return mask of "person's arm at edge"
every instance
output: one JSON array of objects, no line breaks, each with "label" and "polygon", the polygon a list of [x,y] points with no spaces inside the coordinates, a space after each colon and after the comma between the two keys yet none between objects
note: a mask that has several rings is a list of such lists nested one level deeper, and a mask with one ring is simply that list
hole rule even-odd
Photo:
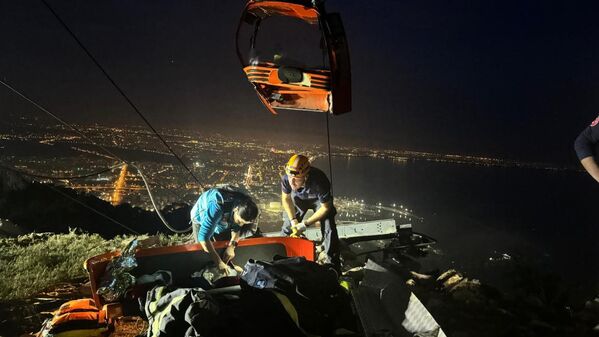
[{"label": "person's arm at edge", "polygon": [[205,252],[209,253],[210,257],[219,270],[227,271],[226,265],[217,252],[212,243],[210,239],[212,237],[216,227],[216,225],[222,217],[222,211],[220,207],[217,203],[213,203],[208,206],[208,210],[206,211],[206,215],[202,217],[202,221],[199,228],[198,233],[198,241],[202,247]]},{"label": "person's arm at edge", "polygon": [[292,227],[298,223],[297,219],[295,219],[295,207],[292,199],[291,194],[283,192],[282,190],[281,196],[282,204],[283,208],[291,222]]},{"label": "person's arm at edge", "polygon": [[593,156],[593,149],[594,141],[593,132],[597,130],[592,128],[593,127],[589,127],[584,129],[576,139],[574,146],[577,156],[585,170],[599,183],[599,167],[596,162]]},{"label": "person's arm at edge", "polygon": [[318,185],[319,186],[318,199],[321,204],[321,206],[311,217],[304,221],[305,226],[310,226],[319,221],[325,218],[328,214],[333,208],[333,200],[330,181],[326,178],[323,178]]},{"label": "person's arm at edge", "polygon": [[333,206],[332,200],[327,202],[321,204],[323,205],[308,219],[304,221],[305,226],[310,226],[315,223],[323,219],[328,213]]},{"label": "person's arm at edge", "polygon": [[580,161],[582,165],[589,174],[598,182],[599,182],[599,166],[596,162],[593,156],[589,156],[582,159]]},{"label": "person's arm at edge", "polygon": [[231,238],[227,247],[226,248],[222,259],[225,264],[229,263],[235,256],[235,250],[236,246],[239,241],[240,233],[239,231],[233,231],[232,229],[231,234]]},{"label": "person's arm at edge", "polygon": [[207,241],[199,241],[200,244],[204,250],[204,251],[208,252],[212,260],[218,268],[220,270],[227,271],[227,268],[225,263],[218,254],[211,241],[209,240]]},{"label": "person's arm at edge", "polygon": [[240,232],[238,231],[231,231],[231,238],[229,242],[230,246],[232,243],[233,242],[238,242],[240,237]]}]

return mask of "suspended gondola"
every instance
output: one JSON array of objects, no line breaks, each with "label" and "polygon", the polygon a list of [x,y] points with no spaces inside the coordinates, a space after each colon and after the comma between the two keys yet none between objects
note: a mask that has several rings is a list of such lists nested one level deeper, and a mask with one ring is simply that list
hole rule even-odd
[{"label": "suspended gondola", "polygon": [[238,26],[236,37],[237,53],[246,76],[255,89],[261,101],[275,115],[278,109],[301,110],[340,114],[351,111],[351,77],[349,53],[342,21],[338,13],[325,13],[323,1],[313,0],[288,0],[270,1],[250,0],[245,7]]}]

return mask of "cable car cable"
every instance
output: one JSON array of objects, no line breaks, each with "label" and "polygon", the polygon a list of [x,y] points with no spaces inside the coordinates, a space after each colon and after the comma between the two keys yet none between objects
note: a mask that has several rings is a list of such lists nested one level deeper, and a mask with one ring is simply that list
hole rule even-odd
[{"label": "cable car cable", "polygon": [[[140,233],[125,225],[111,217],[96,209],[80,201],[61,191],[55,187],[51,185],[45,184],[41,184],[41,185],[50,189],[57,193],[61,194],[62,196],[67,198],[86,208],[99,215],[113,222],[131,232],[137,235],[140,235]],[[11,168],[5,168],[22,176],[35,176],[26,172],[19,170]]]},{"label": "cable car cable", "polygon": [[[22,93],[2,80],[0,80],[0,83],[19,96],[29,102],[33,105],[39,109],[52,117],[58,121],[63,125],[73,130],[82,137],[101,149],[110,155],[112,159],[117,160],[129,165],[133,165],[130,162],[117,155],[103,146],[97,143],[92,139],[86,135],[80,130],[69,123],[63,120],[59,117],[46,109]],[[171,193],[179,199],[184,199],[180,196],[175,194],[165,187],[157,183],[155,184],[163,188]]]},{"label": "cable car cable", "polygon": [[[57,177],[34,174],[6,166],[0,164],[0,168],[2,168],[19,174],[37,178],[49,179],[56,180],[77,179],[84,178],[100,174],[121,166],[126,165],[125,163],[121,163],[108,168],[103,170],[88,174],[80,176],[68,177]],[[187,232],[192,228],[191,226],[183,230],[179,230],[174,228],[175,227],[170,226],[156,205],[153,194],[144,174],[142,172],[136,165],[129,164],[137,170],[143,181],[153,206],[156,212],[160,219],[167,228],[173,232],[178,233],[183,233]],[[122,226],[125,226],[113,219],[107,216],[96,210],[95,212],[117,223]],[[67,196],[59,191],[58,191],[57,192]],[[140,233],[135,232],[136,234]]]},{"label": "cable car cable", "polygon": [[327,140],[328,150],[329,171],[329,172],[331,187],[331,194],[334,195],[333,188],[333,175],[332,166],[331,151],[330,140],[329,119],[329,113],[325,113],[326,117]]},{"label": "cable car cable", "polygon": [[[142,177],[147,191],[155,211],[163,223],[170,231],[174,228],[168,224],[154,202],[154,198],[147,182],[141,171],[138,167],[115,154],[101,145],[96,143],[93,139],[90,138],[81,131],[56,115],[52,113],[5,82],[0,79],[0,83],[9,89],[41,110],[60,122],[60,123],[76,132],[85,139],[89,141],[94,145],[97,146],[112,156],[114,160],[119,160],[125,164],[129,165],[135,168]],[[191,230],[191,226],[183,231],[185,232]],[[180,233],[179,230],[174,230],[176,233]],[[163,188],[160,184],[156,184]],[[182,199],[178,195],[177,198]],[[168,191],[171,190],[164,188]]]},{"label": "cable car cable", "polygon": [[[331,155],[330,138],[329,119],[330,117],[328,112],[325,112],[326,118],[327,141],[328,156],[329,166],[329,172],[331,187],[331,194],[334,195],[333,188],[333,181],[332,162]],[[321,44],[322,58],[322,67],[324,68],[326,67],[327,53],[325,49],[322,44]],[[321,37],[321,42],[326,45],[326,40]],[[319,26],[321,30],[324,28],[319,20]]]},{"label": "cable car cable", "polygon": [[86,47],[82,43],[67,25],[45,0],[41,0],[44,4],[54,16],[67,31],[105,76],[108,80],[117,90],[121,95],[139,116],[176,158],[179,162],[188,172],[193,178],[199,186],[202,191],[204,188],[202,184],[199,180],[170,146],[145,117],[137,107],[117,84]]},{"label": "cable car cable", "polygon": [[74,180],[81,179],[101,174],[122,166],[126,163],[119,163],[108,168],[88,174],[76,176],[49,176],[36,174],[23,171],[3,165],[0,165],[0,168],[20,173],[25,173],[29,176],[36,178],[56,180]]},{"label": "cable car cable", "polygon": [[75,132],[113,157],[113,159],[121,161],[127,163],[126,161],[103,146],[95,143],[94,141],[77,128],[73,126],[56,115],[46,109],[28,97],[23,94],[22,93],[5,82],[0,79],[0,83],[19,96],[32,104],[39,109],[52,117],[58,121],[63,125],[75,131]]},{"label": "cable car cable", "polygon": [[133,233],[137,235],[141,235],[140,233],[123,224],[107,215],[84,203],[74,198],[54,187],[53,186],[44,184],[44,186],[46,186],[58,193],[68,198],[86,208],[111,221],[117,224]]}]

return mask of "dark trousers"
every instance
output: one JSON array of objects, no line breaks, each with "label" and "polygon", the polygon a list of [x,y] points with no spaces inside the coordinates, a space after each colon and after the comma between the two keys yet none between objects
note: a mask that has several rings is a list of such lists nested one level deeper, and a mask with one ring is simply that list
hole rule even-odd
[{"label": "dark trousers", "polygon": [[[340,266],[339,253],[339,240],[335,220],[336,210],[334,206],[320,221],[320,227],[323,240],[324,248],[327,258],[325,263],[330,263],[336,266]],[[315,212],[323,205],[317,200],[303,200],[293,196],[293,201],[295,208],[295,216],[298,222],[302,221],[307,211],[311,209]],[[284,222],[282,228],[282,235],[289,235],[292,233],[291,226],[291,222],[285,210],[283,213],[283,218]]]}]

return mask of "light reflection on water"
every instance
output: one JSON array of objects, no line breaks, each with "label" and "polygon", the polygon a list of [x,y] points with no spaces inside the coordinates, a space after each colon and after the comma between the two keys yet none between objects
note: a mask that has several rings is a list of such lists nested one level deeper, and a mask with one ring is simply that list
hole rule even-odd
[{"label": "light reflection on water", "polygon": [[[593,213],[599,203],[599,188],[582,172],[490,167],[419,161],[397,162],[389,160],[366,158],[333,158],[333,182],[335,196],[363,201],[369,205],[381,205],[403,204],[419,217],[423,217],[423,222],[414,224],[414,229],[439,239],[439,246],[445,255],[443,259],[435,261],[446,266],[454,266],[484,277],[489,270],[506,261],[496,259],[506,254],[513,258],[507,261],[525,261],[575,282],[582,275],[596,283],[599,278],[597,268],[589,268],[587,261],[596,261],[599,257],[599,249],[595,242],[599,235],[599,228],[596,224],[596,217]],[[328,160],[318,159],[314,164],[328,173]]]}]

